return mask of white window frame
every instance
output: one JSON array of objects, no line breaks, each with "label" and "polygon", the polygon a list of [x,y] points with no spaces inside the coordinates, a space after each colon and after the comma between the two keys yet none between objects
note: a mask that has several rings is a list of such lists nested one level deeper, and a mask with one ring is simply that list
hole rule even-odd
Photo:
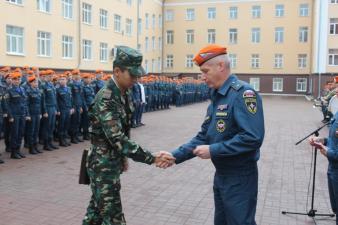
[{"label": "white window frame", "polygon": [[208,29],[208,36],[207,43],[210,44],[215,44],[216,42],[216,29]]},{"label": "white window frame", "polygon": [[259,54],[251,54],[251,68],[254,69],[259,69],[260,67],[260,58]]},{"label": "white window frame", "polygon": [[165,21],[168,22],[175,20],[174,19],[174,11],[170,9],[171,10],[166,10],[165,13]]},{"label": "white window frame", "polygon": [[275,6],[275,17],[284,17],[285,15],[285,6],[282,4],[278,4],[276,5]]},{"label": "white window frame", "polygon": [[153,69],[150,71],[154,73],[156,71],[156,67],[155,63],[156,65],[156,60],[154,59],[152,59],[152,63],[151,68]]},{"label": "white window frame", "polygon": [[338,0],[330,0],[330,3],[333,4],[338,4]]},{"label": "white window frame", "polygon": [[229,8],[229,19],[237,19],[238,17],[238,7],[234,6],[233,6]]},{"label": "white window frame", "polygon": [[163,42],[162,37],[159,37],[158,40],[158,44],[159,50],[162,50],[162,46]]},{"label": "white window frame", "polygon": [[71,36],[63,35],[62,38],[62,58],[65,59],[72,59],[74,54],[73,43],[74,38]]},{"label": "white window frame", "polygon": [[166,44],[174,44],[174,31],[172,30],[167,30],[166,33]]},{"label": "white window frame", "polygon": [[275,77],[274,79],[273,77],[273,81],[272,88],[273,92],[283,92],[283,78]]},{"label": "white window frame", "polygon": [[62,0],[62,12],[63,18],[68,19],[73,19],[73,0]]},{"label": "white window frame", "polygon": [[155,29],[156,27],[156,17],[154,13],[152,16],[152,29]]},{"label": "white window frame", "polygon": [[261,18],[261,6],[259,5],[253,5],[251,11],[252,9],[252,18],[256,19]]},{"label": "white window frame", "polygon": [[207,15],[209,20],[213,20],[216,19],[216,7],[209,7],[208,10],[208,14]]},{"label": "white window frame", "polygon": [[142,19],[140,18],[138,18],[138,35],[141,35],[142,33]]},{"label": "white window frame", "polygon": [[277,69],[282,69],[283,67],[284,62],[284,58],[283,54],[275,54],[274,57],[274,68]]},{"label": "white window frame", "polygon": [[303,69],[307,67],[307,54],[298,54],[298,67],[299,69]]},{"label": "white window frame", "polygon": [[114,14],[114,32],[119,33],[121,33],[121,23],[122,17],[120,15],[116,14]]},{"label": "white window frame", "polygon": [[328,65],[331,66],[338,66],[338,48],[336,49],[329,49],[328,54],[329,52],[328,57]]},{"label": "white window frame", "polygon": [[108,62],[108,43],[106,43],[100,42],[100,62],[104,62],[104,63]]},{"label": "white window frame", "polygon": [[194,30],[190,29],[191,30],[186,30],[186,43],[189,44],[194,44]]},{"label": "white window frame", "polygon": [[103,29],[107,29],[108,27],[108,11],[104,9],[100,9],[99,18],[100,16],[100,28]]},{"label": "white window frame", "polygon": [[186,68],[193,68],[193,63],[194,65],[193,59],[194,55],[190,54],[189,54],[187,55],[186,56]]},{"label": "white window frame", "polygon": [[49,32],[42,31],[38,31],[37,34],[37,55],[41,57],[51,57],[52,53],[51,33]]},{"label": "white window frame", "polygon": [[25,28],[11,25],[6,25],[6,48],[6,52],[7,54],[16,55],[24,55],[24,29]]},{"label": "white window frame", "polygon": [[306,92],[307,90],[307,78],[297,78],[296,81],[296,91],[299,92]]},{"label": "white window frame", "polygon": [[145,29],[149,29],[149,15],[147,12],[145,15]]},{"label": "white window frame", "polygon": [[92,45],[93,45],[91,40],[83,39],[82,42],[82,59],[86,61],[90,61],[93,60],[92,53]]},{"label": "white window frame", "polygon": [[249,82],[251,86],[252,86],[255,91],[260,91],[260,78],[258,77],[250,77]]},{"label": "white window frame", "polygon": [[307,3],[303,3],[299,5],[299,16],[301,17],[305,17],[309,16],[309,4]]},{"label": "white window frame", "polygon": [[233,54],[229,54],[230,65],[231,69],[235,69],[237,66],[237,55],[232,53]]},{"label": "white window frame", "polygon": [[168,54],[166,57],[166,68],[168,69],[172,69],[173,67],[173,65],[174,61],[173,63],[174,57],[172,54]]},{"label": "white window frame", "polygon": [[230,28],[229,31],[229,44],[237,44],[238,40],[238,29],[236,28]]},{"label": "white window frame", "polygon": [[156,43],[155,36],[153,36],[152,39],[152,49],[153,51],[156,50]]},{"label": "white window frame", "polygon": [[91,25],[92,23],[92,5],[88,4],[89,3],[82,2],[82,22],[85,24]]},{"label": "white window frame", "polygon": [[283,43],[284,41],[284,27],[276,27],[275,30],[275,43]]},{"label": "white window frame", "polygon": [[50,13],[51,11],[51,0],[37,0],[37,10],[41,12]]},{"label": "white window frame", "polygon": [[158,26],[160,29],[164,26],[162,25],[163,23],[163,18],[161,14],[160,14],[158,18]]},{"label": "white window frame", "polygon": [[186,9],[186,19],[185,17],[186,21],[191,21],[195,20],[195,9],[193,8],[190,8]]},{"label": "white window frame", "polygon": [[260,32],[261,34],[260,30],[261,32],[260,28],[259,28],[255,27],[257,28],[252,28],[251,31],[251,42],[254,43],[260,43],[260,35],[261,37]]},{"label": "white window frame", "polygon": [[337,35],[338,33],[338,18],[330,18],[329,23],[329,34],[332,35]]},{"label": "white window frame", "polygon": [[308,37],[309,31],[308,27],[299,27],[299,42],[302,43],[306,43],[310,40],[308,40],[309,36]]},{"label": "white window frame", "polygon": [[131,35],[132,37],[133,30],[133,28],[132,30],[133,26],[132,19],[128,18],[126,18],[126,23],[125,34],[130,37]]},{"label": "white window frame", "polygon": [[158,72],[162,72],[162,62],[161,57],[158,57],[158,62],[157,60],[158,64]]},{"label": "white window frame", "polygon": [[23,0],[6,0],[8,3],[18,5],[23,5]]},{"label": "white window frame", "polygon": [[145,37],[145,52],[148,52],[149,50],[149,38],[147,37]]}]

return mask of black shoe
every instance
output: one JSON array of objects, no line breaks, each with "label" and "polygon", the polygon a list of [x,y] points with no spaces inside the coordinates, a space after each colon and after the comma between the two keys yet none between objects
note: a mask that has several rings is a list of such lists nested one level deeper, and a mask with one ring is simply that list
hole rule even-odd
[{"label": "black shoe", "polygon": [[7,152],[11,152],[11,149],[8,147],[6,147],[5,151]]},{"label": "black shoe", "polygon": [[133,124],[132,127],[133,128],[137,128],[137,125]]},{"label": "black shoe", "polygon": [[78,137],[75,137],[76,141],[79,142],[83,142],[83,140]]},{"label": "black shoe", "polygon": [[32,155],[38,154],[38,153],[32,145],[30,148],[29,146],[29,154],[34,154]]},{"label": "black shoe", "polygon": [[16,153],[22,158],[26,158],[26,156],[22,153],[19,151]]},{"label": "black shoe", "polygon": [[15,159],[21,159],[22,157],[17,153],[11,153],[11,154],[10,158]]},{"label": "black shoe", "polygon": [[38,149],[37,145],[34,145],[34,149],[38,154],[43,153],[43,152]]},{"label": "black shoe", "polygon": [[75,138],[71,138],[71,143],[76,144],[78,144],[78,142]]},{"label": "black shoe", "polygon": [[53,145],[53,143],[49,143],[49,146],[53,149],[59,149],[57,146]]},{"label": "black shoe", "polygon": [[0,160],[0,164],[3,164],[4,162],[1,158]]},{"label": "black shoe", "polygon": [[83,140],[90,140],[89,135],[87,134],[83,136]]},{"label": "black shoe", "polygon": [[65,140],[64,139],[60,139],[59,146],[64,147],[68,147],[68,146]]},{"label": "black shoe", "polygon": [[47,145],[44,145],[43,150],[48,151],[53,151],[53,149],[49,147],[51,146]]}]

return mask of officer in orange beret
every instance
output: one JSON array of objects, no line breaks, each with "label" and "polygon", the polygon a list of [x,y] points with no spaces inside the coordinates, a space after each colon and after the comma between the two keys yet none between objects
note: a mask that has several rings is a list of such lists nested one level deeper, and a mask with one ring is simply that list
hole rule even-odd
[{"label": "officer in orange beret", "polygon": [[260,147],[262,144],[264,136],[264,122],[262,100],[258,93],[247,83],[239,80],[235,75],[231,74],[230,61],[227,55],[227,48],[217,45],[209,45],[200,50],[194,58],[195,63],[199,66],[202,73],[202,80],[212,89],[211,102],[207,110],[206,116],[201,126],[201,130],[192,140],[173,151],[172,154],[176,159],[176,163],[178,164],[197,156],[202,159],[211,159],[216,169],[213,188],[215,205],[214,224],[219,225],[229,224],[234,225],[256,225],[255,218],[257,201],[258,185],[258,173],[257,164],[260,154]]},{"label": "officer in orange beret", "polygon": [[88,109],[95,97],[95,92],[91,83],[92,81],[92,75],[88,73],[84,73],[83,75],[82,73],[83,85],[84,104],[85,106],[82,114],[81,121],[81,126],[83,130],[83,139],[86,140],[90,140],[89,137],[89,126]]},{"label": "officer in orange beret", "polygon": [[92,83],[92,86],[95,92],[95,94],[104,86],[104,82],[103,78],[104,74],[103,71],[98,69],[98,70],[95,71],[95,78]]},{"label": "officer in orange beret", "polygon": [[10,124],[11,122],[10,136],[9,141],[10,139],[11,158],[18,159],[25,158],[25,155],[20,151],[26,120],[31,120],[27,106],[27,98],[24,88],[20,87],[21,79],[21,73],[17,72],[13,72],[9,75],[12,80],[12,86],[7,92],[5,97],[6,107],[8,114]]}]

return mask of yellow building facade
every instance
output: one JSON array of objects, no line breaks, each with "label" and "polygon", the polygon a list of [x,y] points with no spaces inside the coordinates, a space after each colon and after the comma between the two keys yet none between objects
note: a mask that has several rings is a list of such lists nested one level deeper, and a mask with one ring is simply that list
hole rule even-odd
[{"label": "yellow building facade", "polygon": [[167,0],[102,0],[98,1],[90,0],[2,0],[0,4],[0,25],[3,31],[0,37],[0,65],[19,66],[27,65],[64,70],[75,68],[83,70],[103,69],[107,71],[112,70],[113,53],[112,49],[117,45],[126,45],[139,49],[144,55],[143,65],[147,72],[175,76],[179,75],[198,76],[199,70],[192,61],[193,56],[202,47],[210,43],[216,43],[227,47],[233,73],[237,74],[240,78],[249,82],[257,90],[265,93],[302,95],[316,92],[329,79],[338,74],[338,0]]}]

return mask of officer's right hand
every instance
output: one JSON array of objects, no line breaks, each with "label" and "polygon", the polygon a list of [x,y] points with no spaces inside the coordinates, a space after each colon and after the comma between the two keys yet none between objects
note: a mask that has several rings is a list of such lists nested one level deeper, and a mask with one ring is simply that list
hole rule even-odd
[{"label": "officer's right hand", "polygon": [[313,146],[315,146],[315,142],[319,143],[317,142],[319,142],[323,144],[324,140],[323,142],[323,138],[318,137],[314,136],[311,136],[309,139],[309,144]]},{"label": "officer's right hand", "polygon": [[8,117],[8,114],[3,114],[3,117],[6,118]]},{"label": "officer's right hand", "polygon": [[43,116],[45,118],[49,117],[48,116],[48,113],[44,113]]},{"label": "officer's right hand", "polygon": [[9,122],[13,123],[11,122],[14,122],[14,118],[10,118],[9,121]]}]

